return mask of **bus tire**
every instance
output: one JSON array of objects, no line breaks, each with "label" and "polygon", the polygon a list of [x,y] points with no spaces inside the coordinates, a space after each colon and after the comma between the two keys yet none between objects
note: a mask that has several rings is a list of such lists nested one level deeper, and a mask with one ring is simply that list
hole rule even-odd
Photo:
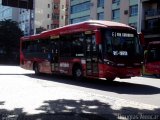
[{"label": "bus tire", "polygon": [[40,75],[40,68],[38,63],[35,63],[34,66],[34,70],[36,75]]},{"label": "bus tire", "polygon": [[160,74],[156,74],[154,75],[156,78],[160,78]]},{"label": "bus tire", "polygon": [[106,78],[107,83],[108,82],[111,82],[115,80],[115,78]]},{"label": "bus tire", "polygon": [[82,69],[80,65],[76,66],[74,66],[72,72],[74,79],[79,80],[81,80],[83,78],[83,74]]}]

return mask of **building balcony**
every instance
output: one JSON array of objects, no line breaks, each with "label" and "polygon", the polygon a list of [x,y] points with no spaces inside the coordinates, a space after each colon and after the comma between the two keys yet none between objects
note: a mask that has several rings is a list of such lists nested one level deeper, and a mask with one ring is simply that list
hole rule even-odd
[{"label": "building balcony", "polygon": [[60,12],[60,10],[58,9],[53,9],[53,13],[56,14],[54,13],[59,14]]},{"label": "building balcony", "polygon": [[150,38],[156,37],[160,37],[160,27],[154,27],[156,28],[151,28],[142,30],[142,33],[144,33],[144,36]]},{"label": "building balcony", "polygon": [[145,17],[154,17],[152,16],[156,17],[154,16],[160,17],[160,9],[156,10],[154,9],[150,9],[152,10],[147,10],[145,13]]},{"label": "building balcony", "polygon": [[58,24],[59,26],[59,20],[53,19],[52,22],[54,24]]}]

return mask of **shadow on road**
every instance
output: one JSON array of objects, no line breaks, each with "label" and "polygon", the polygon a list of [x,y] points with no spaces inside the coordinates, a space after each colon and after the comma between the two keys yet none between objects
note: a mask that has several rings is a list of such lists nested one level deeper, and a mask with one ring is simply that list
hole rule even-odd
[{"label": "shadow on road", "polygon": [[124,82],[117,81],[109,82],[104,80],[90,79],[85,79],[78,81],[73,79],[73,78],[65,76],[49,75],[43,74],[45,75],[37,76],[33,74],[29,74],[31,75],[26,75],[32,78],[35,78],[40,79],[46,81],[51,81],[66,84],[70,85],[79,86],[87,88],[97,89],[100,90],[113,92],[121,94],[129,94],[144,95],[159,94],[160,92],[160,88],[155,87],[153,86],[140,84]]},{"label": "shadow on road", "polygon": [[0,101],[0,105],[4,105],[5,102],[4,101]]},{"label": "shadow on road", "polygon": [[22,73],[18,73],[20,74],[16,73],[15,74],[13,73],[0,73],[0,77],[2,75],[3,76],[8,75],[6,76],[11,76],[24,75],[32,75],[29,73],[24,73],[26,74]]},{"label": "shadow on road", "polygon": [[43,111],[43,113],[35,114],[26,114],[28,113],[24,112],[24,108],[16,108],[13,110],[0,109],[0,119],[3,120],[109,120],[126,119],[124,118],[131,120],[135,119],[137,120],[141,119],[142,120],[147,119],[147,120],[151,119],[158,120],[160,119],[160,109],[148,110],[139,109],[128,107],[124,107],[117,110],[112,109],[111,106],[105,103],[103,103],[97,100],[88,101],[82,100],[72,100],[61,99],[57,100],[52,100],[44,101],[44,102],[45,105],[38,106],[40,107],[35,109],[38,111],[38,110]]}]

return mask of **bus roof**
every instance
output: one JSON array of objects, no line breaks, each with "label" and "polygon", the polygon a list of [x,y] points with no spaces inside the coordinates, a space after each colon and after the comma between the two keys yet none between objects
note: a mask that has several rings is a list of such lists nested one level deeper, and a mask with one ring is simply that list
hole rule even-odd
[{"label": "bus roof", "polygon": [[41,38],[41,35],[40,34],[36,34],[34,35],[21,37],[21,40],[32,40]]},{"label": "bus roof", "polygon": [[72,24],[58,28],[51,30],[42,32],[41,34],[45,37],[45,36],[54,35],[59,35],[73,33],[85,31],[95,30],[99,28],[106,28],[125,29],[135,30],[135,29],[125,24],[120,23],[116,22],[107,21],[97,20],[87,20],[89,21],[79,22],[81,23]]},{"label": "bus roof", "polygon": [[67,34],[79,32],[86,31],[97,30],[99,28],[109,28],[122,29],[135,30],[135,29],[125,24],[120,23],[116,22],[109,21],[99,20],[89,20],[87,21],[86,21],[74,24],[67,25],[62,27],[46,31],[43,32],[37,35],[33,35],[28,37],[24,37],[21,39],[25,40],[30,39],[35,39],[47,37],[57,35]]}]

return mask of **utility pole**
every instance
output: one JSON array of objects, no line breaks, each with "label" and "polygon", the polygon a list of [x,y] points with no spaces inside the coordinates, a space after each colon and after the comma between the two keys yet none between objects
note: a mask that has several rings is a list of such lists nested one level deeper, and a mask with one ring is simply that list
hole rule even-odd
[{"label": "utility pole", "polygon": [[142,0],[138,0],[138,18],[137,23],[138,21],[137,26],[137,32],[141,32],[142,24]]}]

